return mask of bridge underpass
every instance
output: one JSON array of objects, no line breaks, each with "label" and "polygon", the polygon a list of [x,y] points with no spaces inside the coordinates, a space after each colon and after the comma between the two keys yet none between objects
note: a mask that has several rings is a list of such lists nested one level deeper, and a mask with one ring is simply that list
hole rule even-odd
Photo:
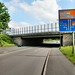
[{"label": "bridge underpass", "polygon": [[32,35],[19,35],[11,36],[16,44],[21,44],[19,43],[26,45],[41,45],[43,43],[43,39],[54,38],[59,38],[60,40],[60,45],[63,46],[67,46],[72,45],[72,33],[71,32],[67,33],[68,32],[64,33],[64,32],[60,34],[60,32],[52,32],[50,33],[46,34],[48,33],[44,34],[40,34]]},{"label": "bridge underpass", "polygon": [[[25,46],[39,46],[52,47],[59,47],[60,45],[60,43],[54,42],[55,43],[51,42],[53,43],[48,42],[50,43],[44,43],[44,40],[47,39],[54,39],[49,37],[47,38],[44,37],[44,38],[39,37],[41,38],[22,38],[23,42],[22,44]],[[56,37],[59,39],[60,41],[60,37]],[[56,39],[56,38],[55,37],[55,39]]]},{"label": "bridge underpass", "polygon": [[[20,36],[22,37],[16,36],[13,38],[14,40],[17,44],[21,43],[26,46],[26,45],[29,46],[52,46],[50,47],[54,46],[56,47],[59,46],[61,45],[59,44],[63,45],[62,40],[63,40],[63,36],[58,34],[54,35],[56,34],[50,34],[52,35],[48,34],[44,35],[46,34],[42,35],[34,36]],[[54,43],[56,44],[48,43],[44,43],[43,40],[46,39],[53,39],[54,37],[54,39],[58,38],[60,40],[60,44]]]},{"label": "bridge underpass", "polygon": [[61,46],[60,41],[60,37],[55,38],[55,37],[51,38],[47,38],[43,39],[43,42],[42,46],[49,47],[57,47]]},{"label": "bridge underpass", "polygon": [[43,44],[43,39],[54,38],[59,38],[60,40],[60,45],[63,46],[67,46],[72,45],[72,32],[59,32],[59,27],[55,22],[54,26],[51,22],[51,24],[48,24],[44,25],[46,24],[42,25],[33,26],[29,27],[31,26],[22,28],[17,29],[19,28],[9,31],[13,34],[9,34],[13,39],[16,44],[20,44],[20,43],[24,45],[39,45]]}]

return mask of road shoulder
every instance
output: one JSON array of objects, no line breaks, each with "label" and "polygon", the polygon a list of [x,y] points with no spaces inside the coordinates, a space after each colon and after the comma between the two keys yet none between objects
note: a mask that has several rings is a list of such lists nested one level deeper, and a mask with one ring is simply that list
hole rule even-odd
[{"label": "road shoulder", "polygon": [[71,62],[62,54],[58,48],[52,48],[51,51],[48,62],[46,73],[46,75],[75,75],[74,71],[75,69],[75,65],[73,64],[71,63],[73,62]]}]

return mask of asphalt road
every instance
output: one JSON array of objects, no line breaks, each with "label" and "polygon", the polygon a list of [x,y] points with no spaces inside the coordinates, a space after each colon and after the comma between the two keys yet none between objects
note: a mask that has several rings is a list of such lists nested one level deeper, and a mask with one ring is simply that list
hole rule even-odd
[{"label": "asphalt road", "polygon": [[41,75],[44,63],[47,55],[50,50],[50,48],[42,47],[10,47],[8,48],[0,48],[0,75]]},{"label": "asphalt road", "polygon": [[75,65],[70,61],[62,54],[58,48],[49,48],[51,49],[50,54],[48,61],[47,70],[46,71],[46,75],[75,75]]}]

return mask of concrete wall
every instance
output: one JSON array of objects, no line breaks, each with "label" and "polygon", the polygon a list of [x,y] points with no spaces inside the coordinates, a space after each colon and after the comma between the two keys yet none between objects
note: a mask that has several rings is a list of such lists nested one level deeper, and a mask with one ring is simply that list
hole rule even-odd
[{"label": "concrete wall", "polygon": [[68,46],[72,45],[72,34],[63,34],[63,46]]},{"label": "concrete wall", "polygon": [[22,41],[21,37],[13,37],[14,42],[17,44],[21,44],[22,42]]}]

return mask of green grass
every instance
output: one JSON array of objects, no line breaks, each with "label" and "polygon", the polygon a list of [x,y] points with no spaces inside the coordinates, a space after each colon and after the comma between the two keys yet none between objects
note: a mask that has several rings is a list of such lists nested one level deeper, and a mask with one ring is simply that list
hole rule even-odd
[{"label": "green grass", "polygon": [[44,43],[53,42],[55,41],[51,39],[47,39],[49,40],[44,40]]},{"label": "green grass", "polygon": [[44,39],[44,43],[52,42],[59,41],[61,40],[57,39]]},{"label": "green grass", "polygon": [[75,54],[71,54],[73,53],[73,49],[72,46],[67,46],[65,47],[61,47],[59,48],[64,55],[71,61],[75,64]]},{"label": "green grass", "polygon": [[[16,46],[16,45],[10,36],[5,34],[0,34],[0,45],[2,41],[3,45],[3,47]],[[1,44],[0,46],[1,48]]]}]

